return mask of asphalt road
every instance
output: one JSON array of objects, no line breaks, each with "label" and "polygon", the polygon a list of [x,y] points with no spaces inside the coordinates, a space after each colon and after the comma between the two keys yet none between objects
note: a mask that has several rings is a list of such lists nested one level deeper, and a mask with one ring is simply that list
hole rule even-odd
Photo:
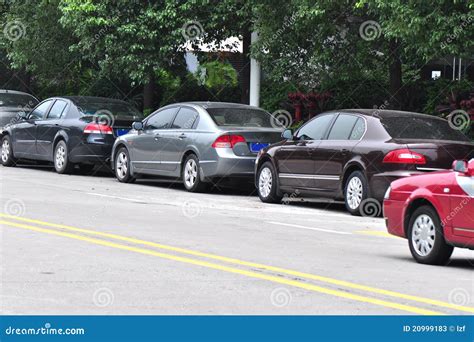
[{"label": "asphalt road", "polygon": [[94,176],[58,175],[48,167],[23,166],[12,168],[0,167],[1,187],[0,242],[1,254],[1,314],[357,314],[474,314],[474,253],[467,250],[456,250],[449,265],[441,267],[419,265],[412,260],[405,240],[388,236],[382,218],[353,217],[346,213],[341,205],[318,203],[265,204],[247,191],[229,190],[207,194],[192,194],[185,192],[182,186],[154,180],[139,181],[134,184],[123,184],[104,174]]}]

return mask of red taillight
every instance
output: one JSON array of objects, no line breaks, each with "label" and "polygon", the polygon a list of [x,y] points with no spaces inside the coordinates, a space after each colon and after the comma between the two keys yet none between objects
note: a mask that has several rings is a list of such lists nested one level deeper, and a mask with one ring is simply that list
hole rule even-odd
[{"label": "red taillight", "polygon": [[222,135],[216,139],[212,145],[213,148],[232,148],[238,143],[246,143],[246,141],[244,137],[240,135]]},{"label": "red taillight", "polygon": [[84,133],[89,134],[113,134],[113,131],[111,126],[105,125],[97,123],[88,123],[84,129]]},{"label": "red taillight", "polygon": [[394,150],[389,152],[383,159],[383,163],[409,164],[426,164],[426,157],[421,154],[411,151],[408,149],[400,149]]}]

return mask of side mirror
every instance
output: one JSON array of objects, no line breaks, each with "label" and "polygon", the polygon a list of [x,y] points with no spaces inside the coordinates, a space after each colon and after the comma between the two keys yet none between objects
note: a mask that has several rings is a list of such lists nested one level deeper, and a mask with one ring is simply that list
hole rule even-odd
[{"label": "side mirror", "polygon": [[27,120],[28,116],[29,113],[24,111],[20,111],[18,114],[18,119],[21,120]]},{"label": "side mirror", "polygon": [[135,130],[139,131],[143,130],[143,123],[141,121],[137,121],[132,123],[132,128]]},{"label": "side mirror", "polygon": [[468,171],[468,162],[464,160],[455,160],[453,163],[453,170],[457,172],[466,174]]},{"label": "side mirror", "polygon": [[474,177],[474,159],[472,159],[472,160],[468,162],[468,166],[467,173],[469,176]]},{"label": "side mirror", "polygon": [[284,130],[282,134],[282,138],[288,140],[292,140],[293,138],[293,133],[291,129],[287,129],[285,130]]}]

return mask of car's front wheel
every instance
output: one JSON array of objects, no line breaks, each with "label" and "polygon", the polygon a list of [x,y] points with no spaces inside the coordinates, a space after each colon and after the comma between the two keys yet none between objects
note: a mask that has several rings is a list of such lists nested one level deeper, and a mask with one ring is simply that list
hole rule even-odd
[{"label": "car's front wheel", "polygon": [[13,151],[11,141],[11,139],[9,135],[5,135],[2,140],[1,157],[1,161],[2,165],[8,167],[17,165],[16,164],[16,160],[13,155]]},{"label": "car's front wheel", "polygon": [[70,162],[69,157],[69,155],[67,145],[65,141],[61,140],[62,141],[59,141],[55,147],[53,159],[56,172],[60,174],[64,174],[71,173],[74,167],[74,164]]},{"label": "car's front wheel", "polygon": [[283,197],[279,195],[276,171],[275,170],[271,162],[265,162],[259,170],[257,176],[257,189],[259,197],[262,202],[269,203],[280,203]]},{"label": "car's front wheel", "polygon": [[121,182],[126,183],[131,183],[136,179],[131,175],[130,168],[130,159],[128,151],[125,147],[121,147],[118,151],[115,156],[115,174],[117,179]]},{"label": "car's front wheel", "polygon": [[412,255],[417,262],[425,264],[438,265],[444,264],[449,260],[454,248],[446,243],[443,234],[442,226],[439,218],[435,210],[430,206],[422,206],[415,210],[411,216],[409,222],[408,232],[409,247]]},{"label": "car's front wheel", "polygon": [[204,192],[207,188],[208,184],[201,180],[201,173],[200,169],[199,160],[197,156],[193,154],[187,156],[182,169],[182,180],[185,187],[187,191],[194,192]]}]

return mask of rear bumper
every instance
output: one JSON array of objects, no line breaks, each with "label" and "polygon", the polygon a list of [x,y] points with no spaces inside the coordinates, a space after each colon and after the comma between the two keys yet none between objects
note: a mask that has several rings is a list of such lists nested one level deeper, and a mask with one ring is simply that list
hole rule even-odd
[{"label": "rear bumper", "polygon": [[399,171],[393,171],[374,174],[371,178],[369,182],[369,186],[371,191],[371,197],[376,199],[382,202],[386,191],[392,182],[398,179],[420,174],[424,174],[426,172],[414,171],[401,170]]},{"label": "rear bumper", "polygon": [[388,232],[393,235],[400,236],[398,237],[406,238],[404,228],[404,219],[403,214],[404,210],[404,202],[391,200],[384,200],[383,205],[383,214]]},{"label": "rear bumper", "polygon": [[256,157],[250,157],[236,156],[226,151],[218,151],[218,157],[214,160],[200,160],[200,165],[202,172],[202,178],[204,179],[208,178],[243,177],[253,178],[254,174],[254,168]]},{"label": "rear bumper", "polygon": [[70,158],[73,163],[81,163],[100,164],[109,163],[112,150],[113,142],[94,139],[89,139],[81,141],[82,142],[74,147],[70,154]]}]

